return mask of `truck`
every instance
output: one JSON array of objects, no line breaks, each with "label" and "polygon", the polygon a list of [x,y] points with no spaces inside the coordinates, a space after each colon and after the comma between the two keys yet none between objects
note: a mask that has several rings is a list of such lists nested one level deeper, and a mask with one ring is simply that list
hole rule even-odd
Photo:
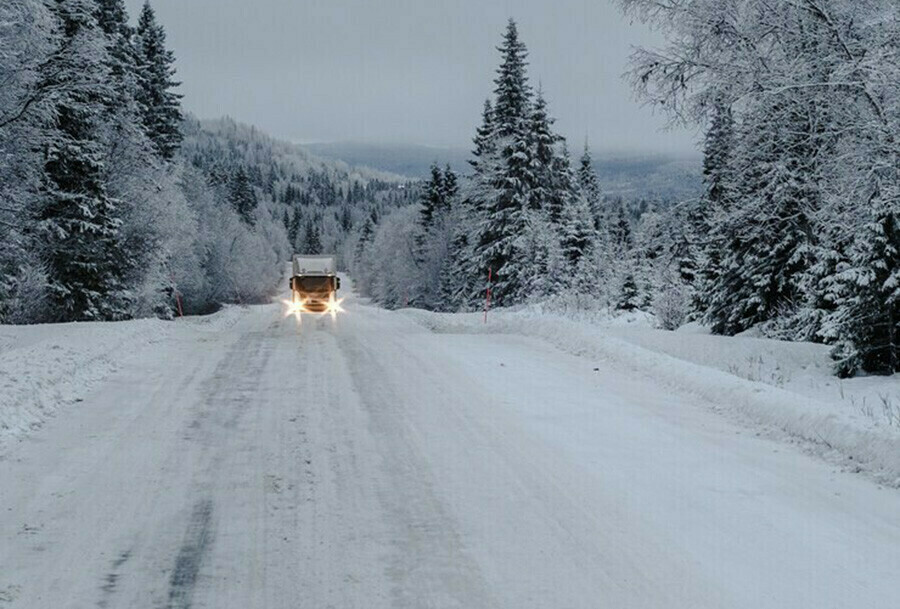
[{"label": "truck", "polygon": [[292,259],[292,275],[289,283],[292,293],[292,305],[295,310],[302,312],[316,312],[323,313],[336,311],[338,302],[336,294],[341,285],[341,281],[336,272],[335,255],[294,255]]}]

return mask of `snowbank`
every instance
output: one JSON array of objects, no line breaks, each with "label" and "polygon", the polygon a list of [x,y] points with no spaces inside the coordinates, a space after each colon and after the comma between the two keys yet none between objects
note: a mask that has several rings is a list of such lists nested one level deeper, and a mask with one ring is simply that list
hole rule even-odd
[{"label": "snowbank", "polygon": [[541,339],[571,354],[602,360],[607,364],[647,378],[674,390],[698,396],[713,408],[767,434],[803,444],[804,448],[854,471],[865,471],[883,483],[900,487],[900,376],[856,379],[842,382],[832,376],[827,347],[806,343],[790,343],[766,339],[711,336],[695,331],[676,333],[650,329],[637,324],[593,323],[526,311],[494,311],[485,326],[480,314],[439,314],[418,310],[405,310],[401,313],[435,332],[515,334]]},{"label": "snowbank", "polygon": [[90,389],[127,361],[139,357],[145,347],[166,340],[176,331],[216,332],[232,327],[246,312],[240,307],[227,307],[212,315],[182,319],[174,323],[153,319],[118,322],[96,322],[34,325],[28,326],[0,326],[0,454],[10,440],[21,437],[39,426],[61,408],[82,401]]}]

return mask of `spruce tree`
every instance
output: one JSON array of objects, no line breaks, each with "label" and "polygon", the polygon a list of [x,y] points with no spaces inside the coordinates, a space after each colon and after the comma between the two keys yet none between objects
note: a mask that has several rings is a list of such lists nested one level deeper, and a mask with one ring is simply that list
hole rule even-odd
[{"label": "spruce tree", "polygon": [[568,206],[572,204],[580,195],[576,177],[573,170],[566,141],[558,136],[558,143],[554,148],[550,163],[549,170],[543,173],[549,181],[546,188],[549,196],[547,203],[547,208],[551,222],[555,224],[560,224]]},{"label": "spruce tree", "polygon": [[118,319],[127,315],[121,276],[123,260],[118,231],[121,224],[116,201],[108,195],[103,177],[101,119],[112,93],[108,86],[108,59],[105,53],[96,50],[105,48],[103,34],[97,25],[93,6],[86,0],[59,0],[49,6],[59,27],[60,36],[55,51],[40,68],[41,85],[58,89],[54,120],[44,134],[44,177],[38,214],[38,230],[42,237],[42,257],[52,279],[49,288],[55,318],[62,321]]},{"label": "spruce tree", "polygon": [[585,141],[584,150],[579,162],[579,166],[577,174],[579,185],[591,211],[595,229],[600,231],[604,223],[602,203],[601,190],[588,145],[587,141]]},{"label": "spruce tree", "polygon": [[726,101],[723,94],[713,97],[710,122],[704,138],[703,165],[704,193],[689,219],[699,244],[698,249],[700,261],[696,279],[697,286],[694,306],[702,315],[708,311],[715,297],[714,287],[722,273],[722,255],[727,245],[727,240],[723,230],[718,230],[720,221],[727,217],[734,197],[733,191],[736,181],[733,177],[734,151],[734,119],[731,107]]},{"label": "spruce tree", "polygon": [[495,82],[496,99],[492,116],[493,132],[496,138],[496,150],[489,155],[482,155],[478,170],[473,178],[473,189],[476,193],[475,202],[481,214],[474,248],[481,274],[487,275],[490,270],[496,278],[493,291],[497,305],[512,304],[524,298],[527,291],[526,277],[528,262],[522,255],[520,239],[527,229],[530,186],[534,181],[528,123],[531,110],[531,92],[526,73],[526,49],[519,40],[515,23],[510,19],[500,50],[503,57]]},{"label": "spruce tree", "polygon": [[319,229],[316,223],[311,219],[309,219],[306,224],[300,250],[300,252],[304,254],[317,255],[322,253],[322,247]]},{"label": "spruce tree", "polygon": [[900,224],[896,207],[881,199],[881,193],[876,193],[873,202],[872,217],[854,243],[849,262],[838,266],[835,311],[829,316],[823,334],[837,343],[832,352],[838,374],[843,377],[852,376],[860,371],[885,374],[900,372]]},{"label": "spruce tree", "polygon": [[443,205],[446,211],[451,207],[450,203],[457,197],[459,196],[459,187],[458,178],[456,174],[451,168],[449,164],[447,164],[443,172],[443,186],[442,193]]},{"label": "spruce tree", "polygon": [[529,207],[533,210],[548,209],[552,223],[560,220],[561,205],[559,199],[553,191],[555,183],[553,172],[556,168],[553,163],[557,152],[556,147],[561,139],[551,130],[554,120],[549,114],[546,101],[540,88],[539,89],[529,119],[528,133],[530,150],[529,154],[532,165],[533,183],[529,185]]},{"label": "spruce tree", "polygon": [[783,100],[771,104],[764,104],[745,118],[734,180],[740,201],[740,208],[729,208],[715,228],[716,238],[714,242],[722,246],[721,268],[709,287],[710,299],[706,314],[714,332],[732,335],[784,314],[803,300],[801,278],[812,263],[813,215],[819,207],[819,195],[815,183],[817,173],[815,136],[809,114],[801,104]]},{"label": "spruce tree", "polygon": [[590,253],[596,241],[596,231],[594,227],[594,220],[586,198],[582,194],[574,197],[563,210],[560,225],[562,232],[561,244],[563,252],[570,266],[574,270],[578,265],[582,257]]},{"label": "spruce tree", "polygon": [[136,31],[136,40],[139,62],[138,83],[139,87],[138,100],[140,104],[144,128],[160,157],[167,160],[172,159],[179,147],[182,140],[181,125],[182,117],[180,101],[182,96],[173,90],[181,84],[175,80],[174,54],[166,48],[166,36],[164,28],[157,21],[153,10],[148,0],[143,6]]},{"label": "spruce tree", "polygon": [[632,272],[628,272],[625,276],[616,305],[616,309],[622,311],[631,311],[635,310],[639,307],[641,299],[635,277]]},{"label": "spruce tree", "polygon": [[477,130],[476,135],[473,139],[475,146],[472,152],[474,158],[468,161],[475,171],[477,172],[479,168],[479,159],[493,152],[496,147],[496,139],[494,128],[493,108],[491,104],[490,100],[485,100],[482,115],[482,123]]},{"label": "spruce tree", "polygon": [[626,211],[624,202],[620,201],[615,205],[614,212],[614,217],[611,222],[610,229],[610,234],[611,244],[617,255],[622,255],[631,251],[634,246],[634,242],[631,225]]},{"label": "spruce tree", "polygon": [[297,248],[298,239],[299,237],[302,224],[302,214],[299,208],[295,208],[288,227],[288,240],[292,247]]},{"label": "spruce tree", "polygon": [[229,199],[231,204],[238,213],[244,222],[251,226],[255,225],[255,211],[258,204],[257,198],[245,169],[242,165],[237,171],[230,181],[229,186]]},{"label": "spruce tree", "polygon": [[374,235],[375,227],[375,221],[373,220],[373,216],[370,216],[366,218],[361,227],[354,252],[354,264],[359,265],[363,260],[365,249],[372,239]]},{"label": "spruce tree", "polygon": [[97,23],[106,36],[107,45],[109,74],[114,84],[114,94],[110,99],[116,109],[127,108],[131,111],[137,111],[135,104],[137,93],[137,72],[139,68],[138,52],[132,42],[134,31],[128,22],[128,16],[124,0],[95,0]]},{"label": "spruce tree", "polygon": [[421,227],[425,233],[429,230],[436,215],[442,212],[445,207],[445,193],[444,174],[438,166],[436,162],[433,162],[430,169],[431,177],[424,185],[421,200]]},{"label": "spruce tree", "polygon": [[517,27],[513,19],[509,19],[502,45],[498,49],[504,59],[498,69],[494,92],[496,97],[491,120],[494,134],[500,138],[521,137],[531,110],[531,89],[526,75],[527,61],[527,49],[519,39]]}]

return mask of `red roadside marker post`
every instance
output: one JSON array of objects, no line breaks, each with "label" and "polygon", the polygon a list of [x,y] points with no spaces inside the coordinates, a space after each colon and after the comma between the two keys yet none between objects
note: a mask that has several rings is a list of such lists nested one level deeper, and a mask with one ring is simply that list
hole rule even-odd
[{"label": "red roadside marker post", "polygon": [[177,307],[179,317],[183,317],[183,309],[182,304],[181,295],[176,285],[174,275],[171,275],[170,278],[172,282],[172,285]]},{"label": "red roadside marker post", "polygon": [[492,269],[493,268],[489,268],[487,288],[486,289],[486,295],[484,313],[484,324],[487,324],[488,312],[490,308],[491,295]]}]

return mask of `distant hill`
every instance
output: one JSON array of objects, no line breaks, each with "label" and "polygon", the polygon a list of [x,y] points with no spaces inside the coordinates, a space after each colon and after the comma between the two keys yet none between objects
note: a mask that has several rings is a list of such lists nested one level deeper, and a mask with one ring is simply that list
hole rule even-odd
[{"label": "distant hill", "polygon": [[[604,192],[609,195],[617,195],[628,199],[655,198],[683,200],[698,195],[702,184],[701,163],[699,156],[682,155],[594,153],[594,165]],[[307,144],[302,146],[318,157],[340,160],[352,165],[415,178],[427,177],[430,166],[435,161],[442,166],[448,164],[456,171],[465,174],[471,170],[467,161],[471,154],[465,149],[401,144],[380,144],[345,142]]]},{"label": "distant hill", "polygon": [[343,142],[306,144],[302,146],[318,157],[340,160],[354,166],[366,166],[378,170],[414,178],[424,178],[428,176],[431,164],[436,161],[442,166],[448,164],[457,172],[464,173],[470,169],[468,164],[469,152],[461,149],[402,144],[378,144]]}]

